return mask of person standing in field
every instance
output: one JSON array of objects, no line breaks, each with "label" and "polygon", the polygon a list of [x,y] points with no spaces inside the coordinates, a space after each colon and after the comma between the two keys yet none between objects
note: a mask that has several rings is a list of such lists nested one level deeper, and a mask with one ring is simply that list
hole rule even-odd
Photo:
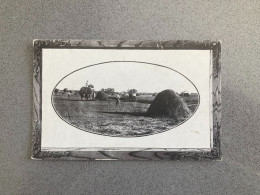
[{"label": "person standing in field", "polygon": [[116,98],[116,106],[120,106],[120,97],[117,93]]}]

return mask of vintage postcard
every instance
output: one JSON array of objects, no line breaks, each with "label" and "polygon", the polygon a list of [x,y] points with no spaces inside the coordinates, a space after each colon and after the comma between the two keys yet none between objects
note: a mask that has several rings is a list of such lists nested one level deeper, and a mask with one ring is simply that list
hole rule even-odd
[{"label": "vintage postcard", "polygon": [[107,41],[85,40],[34,40],[34,77],[33,81],[34,91],[33,153],[32,159],[124,160],[167,160],[182,159],[220,159],[221,95],[220,43],[207,41],[202,42],[188,41]]}]

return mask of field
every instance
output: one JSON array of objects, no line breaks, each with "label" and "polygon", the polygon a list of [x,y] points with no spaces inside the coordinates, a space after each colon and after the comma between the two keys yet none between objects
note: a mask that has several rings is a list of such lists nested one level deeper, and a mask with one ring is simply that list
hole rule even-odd
[{"label": "field", "polygon": [[104,135],[113,136],[120,136],[124,137],[141,136],[157,133],[173,128],[177,123],[171,118],[167,117],[158,117],[154,118],[145,116],[145,114],[150,105],[149,103],[154,99],[154,96],[145,97],[137,96],[137,102],[127,102],[121,101],[120,107],[116,105],[114,100],[104,101],[81,101],[78,95],[73,95],[68,99],[66,95],[59,94],[61,95],[53,95],[53,102],[55,109],[61,118],[70,124],[80,129],[90,132]]}]

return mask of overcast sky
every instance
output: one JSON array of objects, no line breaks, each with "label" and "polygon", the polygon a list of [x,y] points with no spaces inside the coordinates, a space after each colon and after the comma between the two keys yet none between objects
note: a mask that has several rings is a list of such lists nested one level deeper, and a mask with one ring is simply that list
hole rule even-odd
[{"label": "overcast sky", "polygon": [[171,89],[179,93],[183,91],[193,92],[197,92],[195,88],[192,83],[180,74],[172,70],[154,65],[144,64],[145,63],[125,62],[114,62],[112,63],[107,63],[84,68],[71,74],[61,81],[57,87],[58,89],[62,89],[66,88],[74,90],[79,90],[83,86],[85,86],[86,81],[95,86],[95,90],[99,90],[103,88],[114,88],[118,92],[126,91],[129,89],[136,89],[140,92],[159,92],[166,89]]}]

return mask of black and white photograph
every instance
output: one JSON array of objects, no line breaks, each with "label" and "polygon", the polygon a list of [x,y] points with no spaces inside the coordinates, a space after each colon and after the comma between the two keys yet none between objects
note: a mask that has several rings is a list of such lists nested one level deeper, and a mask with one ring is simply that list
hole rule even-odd
[{"label": "black and white photograph", "polygon": [[[63,78],[57,85],[54,90],[52,96],[53,107],[58,115],[69,124],[82,130],[102,135],[125,137],[145,136],[162,132],[174,128],[189,119],[197,109],[199,105],[199,94],[194,84],[183,75],[170,68],[158,65],[142,62],[117,61],[119,62],[107,62],[87,67],[76,71]],[[149,79],[145,78],[149,74]]]},{"label": "black and white photograph", "polygon": [[70,158],[95,159],[116,159],[127,160],[132,158],[132,152],[141,152],[140,155],[157,152],[164,156],[156,158],[164,159],[166,154],[162,152],[173,152],[178,155],[185,157],[186,154],[192,158],[219,158],[220,154],[219,147],[219,128],[218,124],[221,109],[220,94],[219,50],[220,46],[218,42],[208,42],[204,43],[188,41],[170,41],[166,42],[146,41],[137,43],[133,41],[104,41],[100,46],[100,41],[74,40],[35,40],[35,58],[34,63],[35,73],[34,87],[35,93],[35,118],[41,120],[35,125],[34,136],[35,145],[33,158]]}]

